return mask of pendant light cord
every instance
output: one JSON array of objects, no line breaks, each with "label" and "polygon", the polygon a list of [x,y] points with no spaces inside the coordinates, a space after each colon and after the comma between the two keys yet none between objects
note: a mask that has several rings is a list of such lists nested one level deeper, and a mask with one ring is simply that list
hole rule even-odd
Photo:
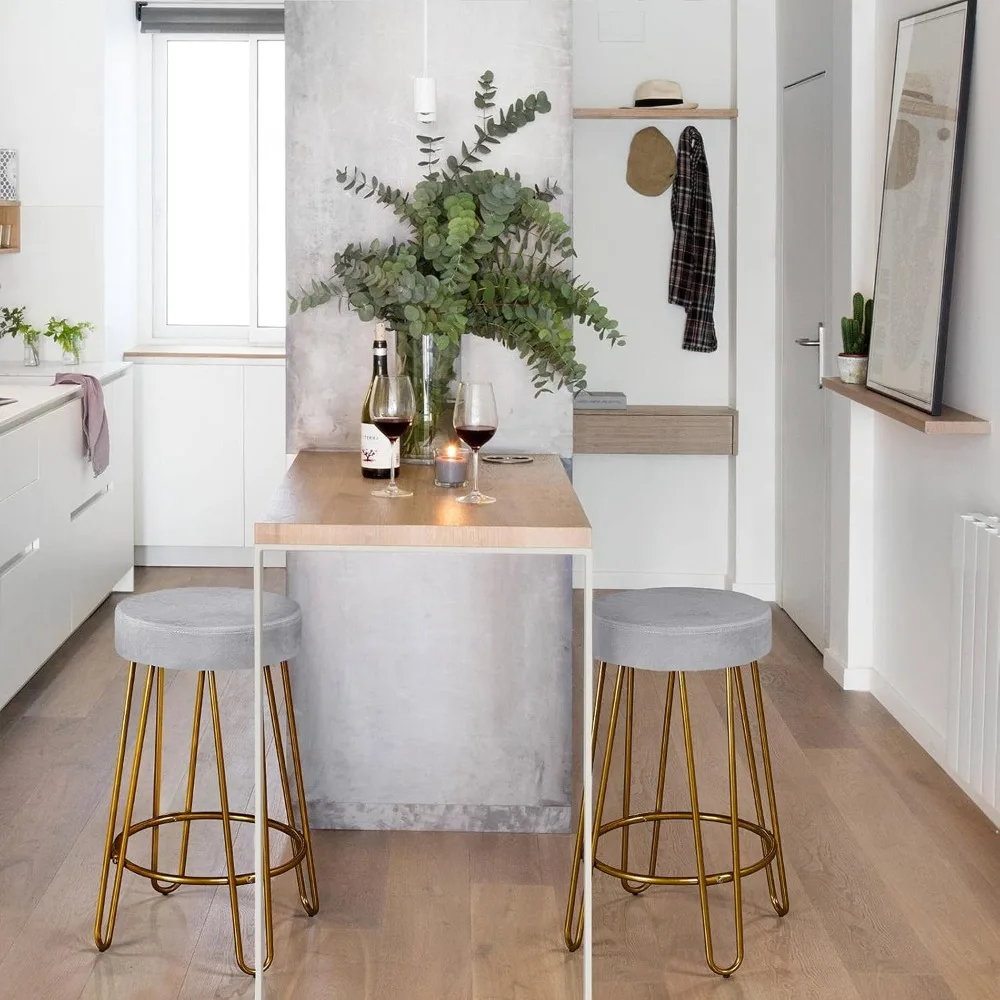
[{"label": "pendant light cord", "polygon": [[428,77],[429,47],[429,0],[424,0],[423,7],[423,37],[424,41],[423,48],[423,78]]}]

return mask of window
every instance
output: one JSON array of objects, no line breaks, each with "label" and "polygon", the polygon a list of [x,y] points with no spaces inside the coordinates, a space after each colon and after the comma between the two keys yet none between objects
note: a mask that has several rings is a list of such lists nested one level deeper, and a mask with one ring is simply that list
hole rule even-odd
[{"label": "window", "polygon": [[284,155],[284,42],[279,36],[156,35],[153,42],[152,299],[152,335],[177,340],[206,339],[271,343],[283,340],[286,312],[284,226],[285,204]]}]

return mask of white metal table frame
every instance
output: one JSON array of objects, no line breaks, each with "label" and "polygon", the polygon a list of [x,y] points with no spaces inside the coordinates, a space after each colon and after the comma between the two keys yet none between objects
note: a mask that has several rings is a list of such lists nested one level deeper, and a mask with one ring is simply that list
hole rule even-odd
[{"label": "white metal table frame", "polygon": [[313,545],[261,544],[254,545],[253,566],[254,588],[254,656],[255,768],[254,933],[256,977],[254,994],[255,1000],[266,998],[265,972],[259,968],[265,952],[263,874],[263,836],[267,828],[264,815],[263,775],[265,764],[262,643],[264,553],[269,551],[358,552],[438,552],[449,550],[477,554],[498,554],[577,557],[582,560],[584,581],[583,702],[582,712],[584,855],[583,1000],[592,1000],[593,992],[593,760],[591,742],[594,718],[593,636],[593,547],[504,547],[474,546],[364,545],[359,544]]}]

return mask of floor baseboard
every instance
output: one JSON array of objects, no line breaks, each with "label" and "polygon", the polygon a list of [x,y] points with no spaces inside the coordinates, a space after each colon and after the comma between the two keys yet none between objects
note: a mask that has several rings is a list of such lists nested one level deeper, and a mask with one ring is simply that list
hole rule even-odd
[{"label": "floor baseboard", "polygon": [[887,680],[876,671],[871,671],[871,682],[869,690],[883,706],[923,748],[933,759],[945,769],[946,737],[941,733]]},{"label": "floor baseboard", "polygon": [[[600,570],[594,572],[594,586],[596,590],[624,590],[678,587],[697,587],[715,589],[727,589],[725,575],[676,574],[666,573]],[[574,570],[574,589],[582,589],[583,584],[582,570]]]},{"label": "floor baseboard", "polygon": [[828,649],[823,652],[823,663],[825,671],[834,679],[843,690],[868,692],[872,690],[872,679],[873,671],[869,669],[848,668],[832,650]]}]

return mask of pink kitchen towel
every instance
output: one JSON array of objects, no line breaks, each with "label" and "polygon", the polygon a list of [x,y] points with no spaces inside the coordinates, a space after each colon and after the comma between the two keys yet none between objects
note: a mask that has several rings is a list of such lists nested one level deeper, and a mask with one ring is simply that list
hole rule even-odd
[{"label": "pink kitchen towel", "polygon": [[82,404],[84,451],[91,462],[96,478],[108,468],[110,455],[109,430],[102,385],[96,376],[72,373],[57,373],[53,384],[58,385],[73,384],[81,386],[83,391]]}]

